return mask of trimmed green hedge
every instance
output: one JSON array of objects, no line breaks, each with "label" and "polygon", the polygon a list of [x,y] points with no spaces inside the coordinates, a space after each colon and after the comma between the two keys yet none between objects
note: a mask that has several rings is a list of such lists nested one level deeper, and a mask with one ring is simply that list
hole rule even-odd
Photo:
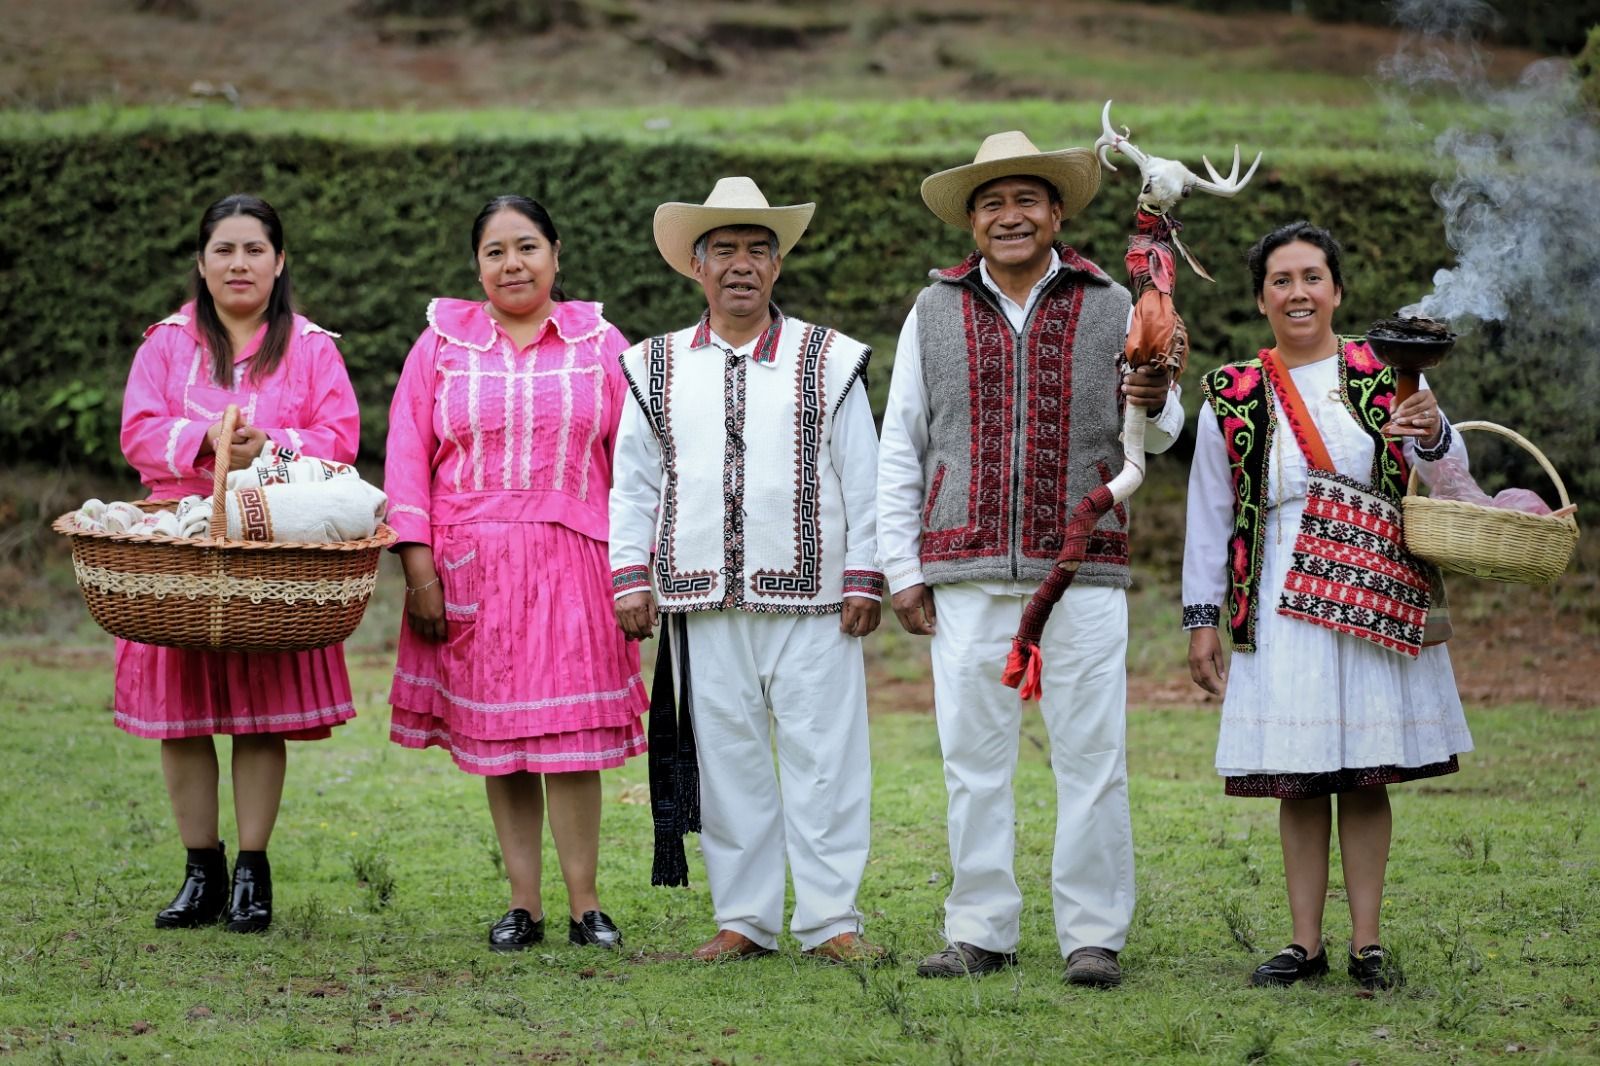
[{"label": "trimmed green hedge", "polygon": [[[341,346],[363,405],[363,461],[381,457],[389,395],[431,296],[478,294],[467,235],[474,212],[491,194],[524,191],[546,202],[562,231],[564,284],[570,296],[605,300],[608,315],[631,339],[682,326],[704,307],[699,290],[664,265],[650,239],[653,208],[664,200],[700,200],[723,173],[750,173],[776,204],[813,199],[820,205],[812,227],[787,263],[776,296],[791,313],[827,322],[875,345],[871,387],[880,411],[900,322],[931,267],[953,263],[970,249],[970,238],[934,220],[917,195],[923,175],[963,161],[943,151],[864,154],[747,151],[730,143],[643,145],[612,140],[472,138],[399,143],[165,128],[159,124],[107,133],[0,132],[0,312],[8,323],[0,353],[0,444],[8,455],[50,460],[71,457],[114,468],[122,383],[143,328],[181,303],[193,226],[206,203],[230,191],[253,191],[271,200],[283,215],[301,307],[312,319],[343,334]],[[1241,260],[1248,243],[1270,227],[1303,215],[1332,228],[1348,248],[1341,327],[1352,332],[1422,294],[1448,254],[1429,188],[1434,175],[1412,156],[1324,155],[1280,154],[1235,201],[1198,196],[1185,207],[1186,241],[1219,281],[1215,287],[1184,272],[1178,296],[1201,368],[1268,343]],[[1589,495],[1600,488],[1600,477],[1573,469],[1592,450],[1597,416],[1587,411],[1556,434],[1542,423],[1552,385],[1495,374],[1493,357],[1468,344],[1440,378],[1441,396],[1456,417],[1488,417],[1528,432]],[[1131,217],[1136,170],[1116,173],[1065,236],[1118,278]]]}]

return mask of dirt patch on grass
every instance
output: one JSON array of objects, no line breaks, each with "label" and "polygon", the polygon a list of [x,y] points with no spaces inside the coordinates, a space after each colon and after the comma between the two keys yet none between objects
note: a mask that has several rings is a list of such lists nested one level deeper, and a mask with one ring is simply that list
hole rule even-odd
[{"label": "dirt patch on grass", "polygon": [[[274,6],[267,21],[256,8],[213,0],[186,1],[194,17],[179,17],[137,0],[0,1],[0,104],[49,108],[107,100],[123,104],[201,103],[222,106],[361,109],[764,104],[801,96],[1002,100],[1026,96],[1065,97],[1089,90],[1132,102],[1161,96],[1146,73],[1177,55],[1205,70],[1326,74],[1360,80],[1396,48],[1397,32],[1381,27],[1323,24],[1288,14],[1211,15],[1166,5],[1032,0],[918,0],[834,0],[798,6],[689,2],[685,0],[593,0],[580,5],[584,16],[531,36],[475,30],[462,18],[403,20],[361,17],[350,0],[304,0]],[[1509,77],[1536,57],[1531,53],[1499,49],[1490,57],[1491,73]]]}]

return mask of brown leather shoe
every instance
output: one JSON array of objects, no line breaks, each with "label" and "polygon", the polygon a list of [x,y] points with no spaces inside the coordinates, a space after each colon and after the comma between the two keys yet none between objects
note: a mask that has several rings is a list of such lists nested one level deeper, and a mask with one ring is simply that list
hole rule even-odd
[{"label": "brown leather shoe", "polygon": [[1084,947],[1071,952],[1068,957],[1066,971],[1064,976],[1067,983],[1075,985],[1103,988],[1117,987],[1121,982],[1122,974],[1117,952],[1106,948],[1098,947]]},{"label": "brown leather shoe", "polygon": [[804,951],[806,956],[837,964],[860,964],[873,965],[883,961],[887,953],[885,947],[866,941],[859,933],[845,932]]},{"label": "brown leather shoe", "polygon": [[956,942],[922,960],[915,971],[922,977],[950,978],[967,976],[974,977],[994,972],[1006,967],[1017,965],[1017,954],[991,951],[966,942]]},{"label": "brown leather shoe", "polygon": [[694,950],[693,959],[704,962],[729,962],[771,954],[773,949],[763,947],[737,931],[725,929],[719,931],[715,936]]}]

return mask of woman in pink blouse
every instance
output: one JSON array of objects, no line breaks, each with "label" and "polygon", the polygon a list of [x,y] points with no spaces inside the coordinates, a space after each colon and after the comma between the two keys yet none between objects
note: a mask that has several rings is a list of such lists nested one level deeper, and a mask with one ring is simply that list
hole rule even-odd
[{"label": "woman in pink blouse", "polygon": [[600,770],[620,765],[646,747],[639,718],[647,705],[636,653],[612,620],[607,539],[611,455],[627,386],[616,358],[628,343],[602,316],[601,305],[565,299],[557,283],[560,242],[549,213],[527,197],[501,196],[483,207],[472,228],[472,245],[486,302],[437,298],[428,307],[428,325],[408,355],[391,407],[385,486],[408,587],[393,690],[391,740],[406,747],[447,746],[460,769],[485,777],[489,804],[511,885],[511,909],[489,931],[491,949],[516,951],[542,940],[541,839],[546,807],[569,899],[569,941],[580,945],[621,946],[621,933],[599,906],[596,883],[601,805]]},{"label": "woman in pink blouse", "polygon": [[[280,446],[340,462],[354,461],[360,427],[356,400],[332,334],[295,313],[281,225],[272,206],[253,196],[233,195],[213,203],[201,217],[191,303],[148,329],[133,363],[125,393],[121,437],[123,451],[156,501],[212,492],[215,444],[225,406],[236,403],[242,413],[231,442],[230,468],[246,467],[270,438]],[[228,930],[259,932],[271,923],[271,877],[266,851],[278,812],[285,775],[285,740],[322,739],[355,713],[341,646],[300,653],[248,654],[183,650],[117,641],[114,722],[131,735],[161,739],[163,770],[180,835],[188,851],[185,882],[173,902],[155,916],[158,928],[191,927],[227,919]],[[238,843],[231,893],[224,849],[218,833],[218,761],[212,737],[229,734]]]}]

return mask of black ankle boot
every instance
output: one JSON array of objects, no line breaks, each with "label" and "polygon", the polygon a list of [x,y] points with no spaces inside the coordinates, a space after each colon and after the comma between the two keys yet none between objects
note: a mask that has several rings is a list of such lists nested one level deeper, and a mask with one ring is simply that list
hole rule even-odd
[{"label": "black ankle boot", "polygon": [[213,849],[189,849],[185,870],[185,881],[173,901],[155,916],[156,928],[190,928],[214,923],[219,920],[228,902],[227,885],[227,868],[224,845],[220,843]]},{"label": "black ankle boot", "polygon": [[232,932],[247,933],[266,931],[271,921],[272,887],[270,865],[265,851],[241,851],[236,860],[233,879],[231,901],[228,908],[227,929]]}]

